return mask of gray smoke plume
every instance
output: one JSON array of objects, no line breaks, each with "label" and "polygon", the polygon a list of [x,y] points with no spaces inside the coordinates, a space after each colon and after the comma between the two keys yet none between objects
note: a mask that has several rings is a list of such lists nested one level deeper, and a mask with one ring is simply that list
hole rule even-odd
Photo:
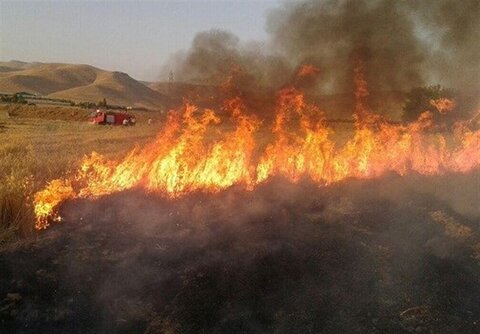
[{"label": "gray smoke plume", "polygon": [[459,1],[445,0],[402,1],[385,0],[369,1],[333,1],[306,1],[299,4],[287,4],[282,8],[272,12],[268,20],[268,29],[272,33],[275,45],[284,51],[289,58],[299,62],[312,62],[323,69],[326,85],[334,91],[349,91],[351,66],[349,58],[355,49],[364,48],[369,50],[366,76],[372,90],[403,90],[418,85],[434,82],[460,89],[478,90],[480,86],[477,79],[480,72],[480,40],[478,36],[480,29],[480,2],[476,0]]},{"label": "gray smoke plume", "polygon": [[480,72],[480,37],[480,1],[474,0],[460,1],[446,0],[440,1],[429,0],[425,1],[411,1],[410,9],[416,20],[418,28],[425,37],[422,41],[428,44],[428,58],[424,63],[424,75],[428,80],[438,82],[459,89],[478,92],[480,88],[479,80]]},{"label": "gray smoke plume", "polygon": [[166,73],[173,68],[176,80],[205,84],[218,84],[224,82],[234,67],[238,66],[254,80],[249,85],[269,86],[273,83],[285,81],[292,72],[285,58],[274,52],[266,52],[264,42],[251,42],[243,45],[237,36],[229,32],[216,29],[208,31],[201,32],[196,35],[189,50],[177,52],[164,67],[162,77],[166,77]]},{"label": "gray smoke plume", "polygon": [[326,90],[341,91],[350,91],[352,66],[351,61],[352,52],[360,48],[368,50],[364,60],[367,66],[366,78],[373,90],[395,90],[422,83],[421,66],[424,59],[424,51],[415,34],[415,27],[403,2],[393,1],[307,1],[300,4],[288,5],[271,13],[268,20],[268,29],[272,33],[275,45],[284,51],[287,57],[295,61],[312,63],[322,69],[322,81]]},{"label": "gray smoke plume", "polygon": [[275,87],[291,78],[291,72],[301,64],[309,63],[321,68],[320,92],[351,92],[352,55],[357,49],[368,50],[364,55],[367,70],[366,77],[372,91],[392,91],[405,90],[418,85],[438,83],[442,85],[462,90],[479,91],[480,60],[478,56],[480,49],[480,0],[457,1],[453,0],[424,0],[420,1],[368,0],[309,0],[300,2],[286,2],[279,8],[272,10],[267,18],[267,30],[271,35],[271,40],[261,43],[242,44],[238,38],[231,33],[215,30],[199,33],[195,38],[190,49],[177,54],[174,61],[167,63],[165,68],[174,70],[178,80],[218,84],[227,75],[232,65],[238,65],[253,78],[251,85]]}]

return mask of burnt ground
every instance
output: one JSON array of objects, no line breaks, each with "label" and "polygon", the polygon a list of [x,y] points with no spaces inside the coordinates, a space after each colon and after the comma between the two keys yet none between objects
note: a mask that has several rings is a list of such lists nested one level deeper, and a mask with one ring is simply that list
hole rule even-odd
[{"label": "burnt ground", "polygon": [[124,192],[91,201],[79,200],[66,203],[61,209],[66,221],[54,225],[35,240],[11,246],[0,253],[0,333],[399,333],[478,333],[480,328],[480,239],[477,207],[479,179],[477,175],[436,178],[386,176],[383,180],[367,181],[348,180],[334,186],[319,188],[305,181],[293,186],[278,179],[251,192],[233,188],[215,195],[197,194],[173,201],[135,191]]}]

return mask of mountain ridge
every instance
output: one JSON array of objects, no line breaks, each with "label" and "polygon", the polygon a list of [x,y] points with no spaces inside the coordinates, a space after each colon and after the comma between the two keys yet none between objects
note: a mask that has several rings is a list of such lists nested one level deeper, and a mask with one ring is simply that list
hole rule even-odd
[{"label": "mountain ridge", "polygon": [[150,109],[164,109],[168,99],[165,95],[136,80],[125,73],[116,71],[109,71],[85,64],[49,63],[10,61],[8,62],[0,62],[0,91],[12,93],[21,92],[27,92],[48,97],[67,99],[77,102],[97,102],[105,98],[109,104],[142,107]]}]

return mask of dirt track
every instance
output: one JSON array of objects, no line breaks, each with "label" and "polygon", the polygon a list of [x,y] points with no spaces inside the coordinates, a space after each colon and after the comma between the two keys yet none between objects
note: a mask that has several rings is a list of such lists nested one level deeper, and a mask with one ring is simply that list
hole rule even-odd
[{"label": "dirt track", "polygon": [[480,237],[476,216],[460,214],[449,202],[411,187],[424,179],[405,180],[393,176],[377,181],[347,181],[333,187],[317,188],[306,182],[294,186],[277,179],[251,193],[232,189],[216,195],[195,194],[179,200],[171,201],[134,191],[117,194],[91,202],[82,200],[68,203],[61,209],[66,221],[40,234],[37,240],[3,250],[0,256],[0,332],[8,333],[341,333],[421,332],[426,333],[474,333],[480,331]]}]

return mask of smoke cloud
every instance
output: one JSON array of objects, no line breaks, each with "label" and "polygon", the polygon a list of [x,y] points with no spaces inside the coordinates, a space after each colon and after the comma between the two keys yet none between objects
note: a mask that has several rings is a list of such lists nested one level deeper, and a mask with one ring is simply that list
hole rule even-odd
[{"label": "smoke cloud", "polygon": [[191,48],[187,51],[180,51],[172,57],[171,61],[164,66],[164,74],[173,69],[177,81],[187,81],[205,84],[221,84],[231,72],[234,67],[239,66],[244,73],[248,73],[250,80],[243,83],[245,87],[252,85],[269,86],[275,83],[283,82],[290,76],[291,70],[290,65],[284,56],[274,52],[266,52],[264,43],[258,42],[251,42],[243,45],[237,36],[229,32],[215,29],[198,33],[193,40]]},{"label": "smoke cloud", "polygon": [[270,12],[267,18],[267,30],[271,36],[270,40],[263,42],[244,44],[233,34],[223,31],[215,30],[199,33],[195,38],[190,49],[179,53],[164,68],[174,70],[178,80],[216,84],[225,78],[233,64],[241,66],[251,77],[250,87],[257,85],[273,87],[281,85],[299,65],[307,63],[315,65],[321,69],[320,92],[339,93],[351,91],[352,54],[362,48],[367,70],[366,77],[372,91],[392,91],[405,90],[419,85],[436,83],[461,90],[476,91],[480,89],[478,79],[480,72],[480,41],[478,37],[480,30],[480,3],[475,0],[459,1],[449,0],[402,1],[384,0],[369,1],[365,0],[323,1],[309,0],[304,2],[286,3]]}]

